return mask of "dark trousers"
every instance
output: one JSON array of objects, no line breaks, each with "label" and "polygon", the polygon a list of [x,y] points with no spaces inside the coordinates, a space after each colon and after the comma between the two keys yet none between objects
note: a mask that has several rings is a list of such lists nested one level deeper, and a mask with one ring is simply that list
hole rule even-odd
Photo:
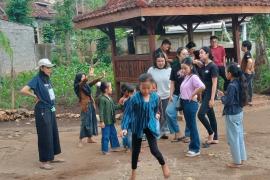
[{"label": "dark trousers", "polygon": [[226,91],[229,84],[229,80],[227,80],[226,75],[226,70],[224,66],[218,66],[219,72],[219,76],[223,78],[224,82],[224,85],[223,90]]},{"label": "dark trousers", "polygon": [[59,137],[58,129],[56,119],[55,112],[53,112],[48,108],[42,108],[37,105],[35,108],[35,114],[36,126],[38,138],[38,142],[39,158],[40,162],[45,162],[54,160],[54,155],[60,154],[61,152]]},{"label": "dark trousers", "polygon": [[244,75],[245,75],[247,81],[248,89],[248,96],[249,94],[248,98],[248,102],[252,102],[253,90],[253,82],[254,74],[249,74],[245,73]]},{"label": "dark trousers", "polygon": [[189,146],[189,150],[197,153],[198,152],[200,151],[200,140],[198,131],[197,127],[196,118],[196,114],[198,110],[198,103],[194,101],[184,100],[182,100],[183,104],[183,111],[186,123],[186,125],[190,131],[190,138],[191,140]]},{"label": "dark trousers", "polygon": [[[144,130],[144,132],[148,141],[148,142],[150,149],[151,152],[153,156],[155,156],[157,160],[158,160],[160,165],[164,165],[165,163],[164,159],[161,153],[158,148],[157,144],[157,140],[156,139],[149,129],[148,128]],[[133,170],[137,169],[137,165],[138,159],[140,153],[141,147],[142,138],[138,138],[137,134],[132,134],[132,168]]]},{"label": "dark trousers", "polygon": [[[213,132],[215,133],[214,136],[214,140],[218,140],[217,124],[215,114],[214,109],[209,107],[209,102],[211,98],[211,93],[209,91],[205,91],[202,97],[202,103],[199,110],[198,115],[198,117],[201,122],[204,126],[208,132],[209,135],[213,134]],[[208,118],[207,120],[206,115],[207,113]]]}]

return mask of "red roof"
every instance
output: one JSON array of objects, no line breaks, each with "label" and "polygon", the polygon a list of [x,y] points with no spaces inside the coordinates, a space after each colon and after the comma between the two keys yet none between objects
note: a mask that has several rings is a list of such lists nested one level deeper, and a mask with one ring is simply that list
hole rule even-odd
[{"label": "red roof", "polygon": [[47,1],[40,1],[32,3],[32,8],[33,12],[32,13],[32,17],[43,19],[53,19],[53,18],[55,15],[56,14],[54,10],[53,9],[51,4],[46,2]]},{"label": "red roof", "polygon": [[101,8],[95,11],[79,16],[78,16],[73,20],[76,22],[87,19],[91,19],[93,18],[107,15],[112,14],[117,12],[126,11],[130,9],[139,8],[143,8],[164,7],[205,7],[236,6],[270,6],[270,0],[108,0],[107,4]]}]

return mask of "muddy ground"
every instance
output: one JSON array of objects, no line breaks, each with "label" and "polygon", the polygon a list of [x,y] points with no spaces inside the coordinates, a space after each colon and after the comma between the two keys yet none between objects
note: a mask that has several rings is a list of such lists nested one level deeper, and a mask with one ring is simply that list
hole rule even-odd
[{"label": "muddy ground", "polygon": [[[37,146],[37,140],[34,119],[27,119],[27,120],[16,122],[8,122],[0,123],[0,180],[17,179],[28,179],[39,180],[46,179],[50,180],[57,179],[86,180],[124,180],[128,179],[130,172],[130,153],[120,152],[116,152],[106,156],[102,155],[100,151],[100,136],[97,136],[98,144],[85,144],[83,148],[77,148],[80,120],[78,119],[58,119],[61,144],[63,153],[59,157],[66,159],[65,163],[55,165],[55,169],[51,171],[47,171],[39,169]],[[221,106],[217,107],[218,121],[218,127],[220,134],[220,143],[207,149],[202,149],[200,157],[190,158],[184,157],[188,145],[183,143],[172,143],[168,140],[159,140],[159,146],[170,168],[172,180],[221,180],[225,179],[232,180],[236,179],[247,180],[265,180],[270,179],[270,106],[268,98],[258,98],[257,103],[253,108],[246,108],[244,117],[246,144],[248,155],[248,160],[243,168],[239,169],[230,169],[224,166],[232,160],[226,143],[224,121],[221,115]],[[154,180],[163,179],[160,167],[156,160],[151,155],[145,141],[143,151],[140,156],[140,160],[138,170],[138,180]],[[198,121],[201,139],[206,138],[206,131]],[[182,130],[185,122],[180,122]]]}]

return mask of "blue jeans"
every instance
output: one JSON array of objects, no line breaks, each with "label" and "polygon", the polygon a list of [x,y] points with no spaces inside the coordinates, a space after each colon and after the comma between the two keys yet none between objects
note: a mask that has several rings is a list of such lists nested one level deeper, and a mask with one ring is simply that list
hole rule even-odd
[{"label": "blue jeans", "polygon": [[116,130],[114,124],[111,125],[105,125],[104,129],[103,127],[102,130],[102,142],[101,140],[102,148],[102,152],[106,152],[105,153],[109,151],[109,147],[108,145],[110,141],[111,147],[112,149],[120,147],[120,145],[118,139]]},{"label": "blue jeans", "polygon": [[183,100],[183,110],[186,123],[186,125],[190,131],[190,141],[191,139],[189,146],[189,150],[197,153],[198,152],[200,151],[200,140],[198,131],[197,126],[196,119],[196,115],[199,106],[197,102],[193,101],[185,100]]},{"label": "blue jeans", "polygon": [[229,144],[233,160],[235,164],[241,164],[242,162],[242,160],[247,160],[247,156],[246,154],[244,138],[243,125],[243,112],[240,113],[236,115],[227,115],[225,116],[226,122],[226,132],[228,144]]},{"label": "blue jeans", "polygon": [[[166,109],[166,114],[165,112],[167,120],[169,129],[171,134],[175,133],[179,133],[180,132],[180,128],[178,123],[177,120],[177,113],[176,104],[179,96],[175,95],[173,95],[172,100],[172,101],[168,103],[168,105]],[[188,137],[190,136],[189,128],[185,127],[185,136]]]},{"label": "blue jeans", "polygon": [[122,138],[123,147],[126,148],[131,149],[132,139],[132,133],[131,129],[128,129],[127,135]]}]

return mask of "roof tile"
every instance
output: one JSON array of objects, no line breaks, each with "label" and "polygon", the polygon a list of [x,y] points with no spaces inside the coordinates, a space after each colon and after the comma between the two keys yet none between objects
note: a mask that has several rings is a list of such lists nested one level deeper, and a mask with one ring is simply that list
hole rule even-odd
[{"label": "roof tile", "polygon": [[108,0],[107,4],[99,9],[95,11],[82,15],[75,17],[73,21],[78,22],[85,19],[92,19],[92,18],[106,15],[111,14],[117,12],[123,11],[134,8],[139,8],[166,7],[193,7],[191,6],[198,7],[220,6],[270,6],[270,0]]}]

